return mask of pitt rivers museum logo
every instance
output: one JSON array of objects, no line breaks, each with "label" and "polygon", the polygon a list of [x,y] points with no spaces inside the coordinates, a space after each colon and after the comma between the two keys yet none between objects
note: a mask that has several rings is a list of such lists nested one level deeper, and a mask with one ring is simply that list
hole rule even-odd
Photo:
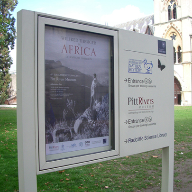
[{"label": "pitt rivers museum logo", "polygon": [[139,97],[133,98],[135,97],[128,97],[128,105],[131,106],[138,106],[138,109],[153,109],[154,107],[154,99],[150,98]]},{"label": "pitt rivers museum logo", "polygon": [[130,59],[128,63],[128,73],[135,73],[148,74],[152,74],[152,71],[153,65],[152,61],[149,61],[148,63],[147,59],[141,60]]}]

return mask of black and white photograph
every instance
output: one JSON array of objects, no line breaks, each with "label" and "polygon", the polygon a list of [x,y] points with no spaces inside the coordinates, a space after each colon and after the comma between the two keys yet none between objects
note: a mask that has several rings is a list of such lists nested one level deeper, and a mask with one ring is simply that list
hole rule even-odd
[{"label": "black and white photograph", "polygon": [[111,59],[110,61],[111,43],[111,39],[109,36],[69,29],[49,26],[45,26],[45,123],[46,155],[76,151],[85,149],[105,146],[109,145],[110,125],[110,104],[111,100],[110,95],[110,80],[111,76],[110,71]]}]

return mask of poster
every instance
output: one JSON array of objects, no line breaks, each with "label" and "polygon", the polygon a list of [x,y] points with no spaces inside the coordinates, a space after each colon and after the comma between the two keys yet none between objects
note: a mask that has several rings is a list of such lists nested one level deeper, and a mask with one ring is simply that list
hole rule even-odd
[{"label": "poster", "polygon": [[[111,37],[102,35],[69,29],[49,26],[45,25],[45,127],[46,155],[48,160],[50,155],[59,154],[64,154],[62,157],[76,156],[78,154],[86,154],[86,150],[95,148],[110,147],[110,114],[111,100],[110,96],[111,84],[111,75],[110,71],[111,61]],[[75,153],[78,151],[84,151],[81,153]]]}]

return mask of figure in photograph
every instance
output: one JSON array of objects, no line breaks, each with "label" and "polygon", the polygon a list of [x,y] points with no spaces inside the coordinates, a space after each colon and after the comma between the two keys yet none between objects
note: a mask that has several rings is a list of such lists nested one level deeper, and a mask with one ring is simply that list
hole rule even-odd
[{"label": "figure in photograph", "polygon": [[93,79],[91,86],[91,93],[90,106],[92,110],[94,105],[95,99],[95,94],[96,90],[97,82],[96,74],[94,74]]},{"label": "figure in photograph", "polygon": [[90,103],[90,107],[93,121],[94,120],[96,120],[96,113],[97,113],[95,108],[96,102],[96,92],[97,82],[96,73],[95,75],[94,73],[92,82],[91,87],[91,94]]}]

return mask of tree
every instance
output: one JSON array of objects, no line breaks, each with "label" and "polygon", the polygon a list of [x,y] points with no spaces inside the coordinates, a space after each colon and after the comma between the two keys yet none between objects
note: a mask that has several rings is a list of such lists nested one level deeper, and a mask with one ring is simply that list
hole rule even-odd
[{"label": "tree", "polygon": [[13,62],[11,57],[10,56],[10,51],[14,48],[16,36],[15,22],[15,18],[13,17],[11,13],[15,8],[19,1],[15,0],[0,0],[0,104],[4,104],[5,101],[8,97],[8,88],[11,81],[10,75],[9,72],[10,67]]}]

